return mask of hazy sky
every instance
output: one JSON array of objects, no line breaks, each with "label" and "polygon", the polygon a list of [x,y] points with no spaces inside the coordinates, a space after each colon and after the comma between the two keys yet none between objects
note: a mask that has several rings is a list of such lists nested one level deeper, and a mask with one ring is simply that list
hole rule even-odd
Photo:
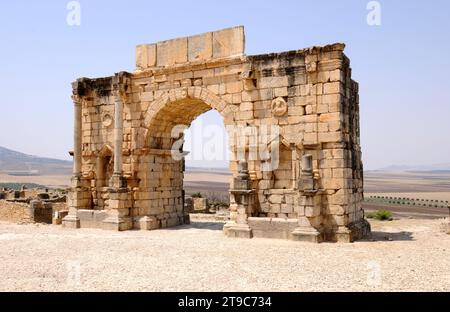
[{"label": "hazy sky", "polygon": [[[90,0],[81,1],[81,26],[69,26],[66,21],[68,1],[28,1],[1,1],[0,6],[0,70],[1,109],[0,114],[0,145],[26,153],[50,157],[70,159],[67,153],[72,147],[73,106],[70,98],[72,81],[81,76],[93,77],[108,76],[121,70],[134,71],[134,45],[205,32],[236,25],[244,25],[246,32],[246,51],[248,55],[297,49],[336,42],[346,42],[346,53],[350,57],[354,79],[360,83],[361,121],[361,138],[365,168],[373,169],[392,164],[426,164],[450,162],[450,34],[450,1],[411,1],[397,0],[381,1],[381,26],[369,26],[367,22],[367,1],[274,1],[169,1],[110,1]],[[220,124],[220,119],[210,113],[205,122]]]}]

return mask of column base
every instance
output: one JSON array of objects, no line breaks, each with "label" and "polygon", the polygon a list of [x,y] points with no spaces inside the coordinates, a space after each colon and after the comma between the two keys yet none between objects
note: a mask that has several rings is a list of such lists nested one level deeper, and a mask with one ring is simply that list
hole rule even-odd
[{"label": "column base", "polygon": [[75,215],[70,215],[70,214],[68,215],[62,219],[62,226],[66,228],[71,228],[76,229],[80,228],[80,219]]},{"label": "column base", "polygon": [[371,227],[369,222],[365,219],[361,219],[361,220],[357,222],[351,223],[349,225],[340,227],[331,235],[330,240],[332,241],[346,243],[350,243],[369,236],[371,235]]},{"label": "column base", "polygon": [[297,241],[305,242],[320,243],[323,241],[323,236],[319,231],[312,227],[298,227],[291,232],[292,240]]},{"label": "column base", "polygon": [[334,240],[339,243],[350,243],[355,241],[355,236],[352,232],[351,230],[346,227],[340,227],[334,234]]},{"label": "column base", "polygon": [[133,227],[133,223],[130,217],[121,217],[111,216],[102,221],[102,229],[116,231],[122,231],[131,230]]},{"label": "column base", "polygon": [[159,229],[160,225],[160,224],[156,217],[150,216],[143,216],[141,217],[134,217],[133,226],[134,229],[143,230],[154,230]]},{"label": "column base", "polygon": [[127,181],[126,179],[122,174],[114,173],[111,178],[109,182],[109,184],[110,188],[117,189],[123,189],[127,187]]},{"label": "column base", "polygon": [[233,222],[229,222],[225,224],[223,229],[224,233],[227,237],[240,238],[245,238],[249,239],[253,237],[252,230],[249,226],[248,224],[240,224]]}]

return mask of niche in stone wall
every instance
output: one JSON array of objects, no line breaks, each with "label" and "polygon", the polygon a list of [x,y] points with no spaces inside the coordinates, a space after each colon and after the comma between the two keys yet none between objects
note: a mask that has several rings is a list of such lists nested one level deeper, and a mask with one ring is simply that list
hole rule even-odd
[{"label": "niche in stone wall", "polygon": [[113,163],[112,150],[110,146],[106,145],[100,150],[97,159],[97,164],[96,177],[97,187],[104,187],[108,186],[109,181],[112,176],[113,172]]},{"label": "niche in stone wall", "polygon": [[292,156],[292,152],[291,148],[287,145],[280,143],[279,152],[279,159],[277,168],[273,171],[273,181],[274,179],[273,185],[275,189],[292,189],[292,175],[293,165]]}]

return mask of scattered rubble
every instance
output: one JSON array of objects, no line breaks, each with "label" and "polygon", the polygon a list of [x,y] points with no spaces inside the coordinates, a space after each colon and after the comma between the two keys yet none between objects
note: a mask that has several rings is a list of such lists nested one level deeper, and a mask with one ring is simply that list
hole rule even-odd
[{"label": "scattered rubble", "polygon": [[0,191],[0,220],[23,223],[36,222],[34,223],[60,224],[63,217],[68,213],[66,204],[67,196],[65,191],[57,191],[46,189],[28,189],[24,186],[19,190],[15,190],[4,188]]}]

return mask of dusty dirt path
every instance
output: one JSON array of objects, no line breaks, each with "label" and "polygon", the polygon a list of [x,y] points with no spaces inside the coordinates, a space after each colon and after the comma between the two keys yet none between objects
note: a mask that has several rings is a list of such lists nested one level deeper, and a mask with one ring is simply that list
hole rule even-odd
[{"label": "dusty dirt path", "polygon": [[384,223],[373,221],[373,239],[349,244],[313,244],[271,239],[235,239],[225,238],[221,230],[223,223],[195,221],[190,225],[169,229],[147,232],[131,231],[121,233],[89,229],[74,230],[48,225],[20,225],[0,223],[0,291],[200,291],[351,291],[387,291],[392,290],[407,291],[450,291],[450,236],[440,232],[439,226],[443,220],[411,220],[405,219]]}]

